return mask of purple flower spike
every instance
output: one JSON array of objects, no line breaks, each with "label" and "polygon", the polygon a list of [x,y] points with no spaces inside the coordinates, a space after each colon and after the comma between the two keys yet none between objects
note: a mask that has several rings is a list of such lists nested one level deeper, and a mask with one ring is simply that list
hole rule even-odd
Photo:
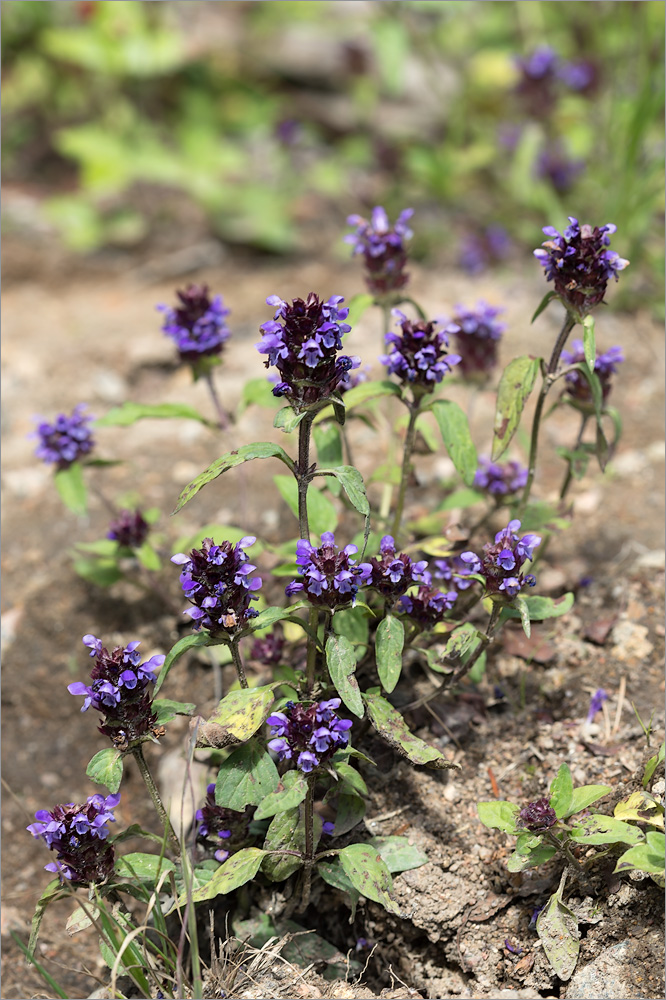
[{"label": "purple flower spike", "polygon": [[265,367],[276,366],[279,374],[272,394],[286,397],[289,403],[298,411],[329,397],[351,370],[360,367],[360,358],[337,354],[342,348],[342,336],[352,328],[345,321],[349,310],[342,306],[343,296],[333,296],[324,302],[312,291],[305,300],[297,298],[290,304],[273,294],[265,301],[275,309],[274,318],[260,326],[264,337],[256,346],[260,353],[267,355]]},{"label": "purple flower spike", "polygon": [[399,610],[406,614],[416,622],[425,630],[430,629],[443,620],[444,614],[452,608],[458,596],[457,591],[453,590],[446,592],[440,591],[432,587],[430,573],[424,573],[425,583],[415,593],[402,595],[399,602]]},{"label": "purple flower spike", "polygon": [[620,272],[629,265],[629,261],[622,258],[615,252],[607,249],[610,243],[610,235],[617,230],[611,223],[597,228],[586,224],[581,226],[576,218],[569,216],[569,225],[561,235],[554,227],[545,227],[543,231],[549,238],[533,253],[544,268],[547,281],[553,280],[555,291],[568,311],[577,321],[581,321],[595,307],[603,301],[608,281],[613,277],[617,282]]},{"label": "purple flower spike", "polygon": [[394,309],[392,314],[400,320],[401,334],[390,332],[386,335],[386,342],[389,346],[389,353],[381,357],[380,361],[388,367],[389,374],[395,374],[405,384],[411,386],[414,394],[420,396],[432,391],[461,359],[459,355],[448,353],[449,338],[447,334],[458,332],[458,327],[454,324],[449,325],[446,330],[437,328],[437,323],[433,321],[410,321],[400,310]]},{"label": "purple flower spike", "polygon": [[363,254],[366,271],[365,280],[370,291],[379,300],[396,299],[396,294],[407,284],[409,276],[405,271],[407,256],[405,244],[414,234],[407,224],[413,213],[413,209],[406,209],[401,212],[394,226],[390,225],[386,212],[379,206],[373,209],[370,221],[358,215],[349,216],[347,220],[348,224],[355,227],[355,232],[344,237],[344,241],[353,246],[353,255]]},{"label": "purple flower spike", "polygon": [[513,519],[507,527],[496,534],[494,543],[489,543],[484,546],[484,554],[481,559],[474,553],[469,551],[461,553],[460,558],[471,573],[480,573],[485,579],[485,595],[503,603],[510,603],[512,599],[518,595],[525,586],[534,586],[536,582],[535,577],[531,574],[524,575],[521,570],[524,563],[533,558],[534,550],[541,544],[541,537],[530,533],[520,538],[516,532],[520,529],[521,521]]},{"label": "purple flower spike", "polygon": [[513,494],[522,489],[527,481],[528,469],[516,461],[511,461],[504,464],[493,463],[489,458],[480,457],[479,464],[474,480],[474,487],[480,489],[497,498]]},{"label": "purple flower spike", "polygon": [[277,754],[279,760],[295,760],[297,768],[307,774],[326,764],[337,750],[346,747],[349,741],[348,731],[353,727],[351,720],[338,718],[335,710],[340,704],[340,699],[332,699],[328,701],[314,702],[307,708],[301,703],[288,702],[283,712],[274,713],[267,720],[272,736],[278,737],[269,741],[268,748]]},{"label": "purple flower spike", "polygon": [[249,842],[249,824],[254,807],[248,807],[242,812],[219,806],[215,803],[215,783],[210,783],[207,787],[206,798],[203,805],[196,813],[196,841],[207,857],[213,857],[221,863]]},{"label": "purple flower spike", "polygon": [[387,534],[381,539],[379,556],[371,558],[369,562],[358,565],[359,577],[363,584],[375,590],[383,596],[385,600],[395,601],[405,593],[411,585],[425,582],[426,561],[412,562],[410,557],[403,553],[397,554],[393,537]]},{"label": "purple flower spike", "polygon": [[333,532],[325,532],[321,537],[322,545],[315,549],[307,540],[300,540],[297,544],[297,564],[301,570],[303,581],[292,581],[284,590],[288,596],[304,590],[308,600],[312,605],[333,609],[354,603],[360,584],[365,582],[362,567],[355,567],[355,560],[350,557],[358,551],[355,545],[348,545],[341,551],[337,548]]},{"label": "purple flower spike", "polygon": [[503,308],[489,305],[480,299],[472,310],[458,304],[452,323],[457,328],[453,332],[456,348],[460,355],[460,371],[468,378],[480,377],[484,379],[491,373],[497,363],[497,347],[507,325],[497,321],[496,317],[503,312]]},{"label": "purple flower spike", "polygon": [[91,648],[91,656],[95,656],[95,662],[91,670],[91,682],[89,686],[80,681],[68,685],[69,694],[85,697],[82,712],[91,707],[101,712],[105,717],[98,730],[108,736],[119,749],[126,750],[132,742],[151,734],[154,738],[163,734],[164,729],[156,726],[157,717],[152,706],[152,696],[147,686],[155,681],[154,673],[164,663],[165,657],[157,654],[141,664],[141,656],[137,649],[139,642],[132,642],[126,647],[116,647],[111,654],[97,638],[87,634],[83,639],[84,644]]},{"label": "purple flower spike", "polygon": [[181,361],[195,364],[205,359],[218,358],[223,346],[231,334],[225,322],[230,310],[224,307],[222,296],[217,295],[211,300],[207,285],[189,285],[186,290],[175,292],[181,303],[174,308],[163,305],[156,307],[165,314],[165,321],[162,327],[163,332],[176,343]]},{"label": "purple flower spike", "polygon": [[518,822],[519,826],[534,833],[541,833],[546,831],[552,827],[557,821],[556,815],[547,798],[542,798],[524,806],[519,813],[518,818]]},{"label": "purple flower spike", "polygon": [[245,536],[234,546],[228,541],[217,544],[210,538],[203,539],[201,549],[193,549],[188,556],[181,553],[174,555],[170,561],[182,567],[180,582],[186,597],[195,607],[186,611],[195,623],[194,628],[206,627],[213,635],[222,634],[229,635],[245,627],[249,619],[256,616],[258,612],[250,607],[250,602],[257,599],[256,591],[262,587],[261,576],[250,576],[256,568],[250,561],[244,548],[253,544],[257,540],[252,536]]},{"label": "purple flower spike", "polygon": [[120,547],[134,549],[140,548],[146,539],[150,529],[140,510],[133,511],[123,510],[116,519],[112,521],[106,537],[111,540],[117,541]]},{"label": "purple flower spike", "polygon": [[[601,384],[603,402],[608,399],[612,386],[611,376],[617,372],[617,366],[625,361],[622,347],[615,346],[603,353],[597,353],[594,370]],[[594,407],[592,393],[588,381],[579,369],[565,374],[566,393],[572,399],[586,407]],[[561,356],[563,363],[569,365],[583,363],[585,359],[583,341],[575,340],[571,343],[572,351],[563,350]]]},{"label": "purple flower spike", "polygon": [[461,241],[459,257],[459,266],[468,273],[473,275],[481,273],[494,264],[502,264],[511,249],[511,242],[507,233],[502,226],[490,226],[480,232],[469,232],[464,235]]},{"label": "purple flower spike", "polygon": [[82,804],[69,803],[55,806],[52,811],[38,810],[35,815],[36,822],[26,828],[34,837],[43,839],[49,849],[57,852],[56,861],[45,866],[46,870],[58,874],[62,881],[66,880],[81,885],[104,882],[112,875],[114,866],[114,850],[112,845],[106,842],[109,832],[107,823],[116,821],[113,812],[120,799],[120,794],[105,796],[97,794],[90,797]]},{"label": "purple flower spike", "polygon": [[95,443],[88,425],[94,417],[83,412],[86,408],[86,404],[77,404],[70,416],[59,414],[52,425],[44,421],[38,422],[37,431],[29,435],[40,439],[35,455],[47,463],[53,463],[60,470],[69,468],[72,464],[91,452]]}]

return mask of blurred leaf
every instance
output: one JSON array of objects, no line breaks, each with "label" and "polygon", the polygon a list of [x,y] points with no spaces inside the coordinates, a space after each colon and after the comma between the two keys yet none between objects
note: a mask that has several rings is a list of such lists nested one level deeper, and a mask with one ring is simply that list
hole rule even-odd
[{"label": "blurred leaf", "polygon": [[349,410],[366,402],[377,397],[390,395],[401,396],[401,389],[397,384],[388,380],[381,380],[379,381],[370,381],[361,383],[345,392],[344,397],[345,407]]},{"label": "blurred leaf", "polygon": [[[307,499],[308,522],[311,531],[316,535],[320,536],[327,531],[334,531],[338,521],[338,517],[334,505],[326,495],[311,485],[308,490]],[[298,519],[298,486],[296,480],[292,476],[274,475],[273,480],[280,494],[287,504],[294,515]]]},{"label": "blurred leaf", "polygon": [[467,486],[471,487],[478,467],[478,459],[476,450],[470,434],[468,421],[466,416],[459,405],[449,400],[435,400],[430,407],[436,418],[446,449],[456,469]]},{"label": "blurred leaf", "polygon": [[157,678],[153,692],[153,698],[155,697],[163,684],[173,664],[186,652],[192,648],[204,646],[210,641],[209,633],[202,631],[190,634],[177,641],[167,654],[164,662]]},{"label": "blurred leaf", "polygon": [[209,426],[209,421],[193,408],[185,404],[166,403],[160,404],[142,404],[129,401],[111,410],[104,416],[95,421],[94,425],[98,427],[121,426],[131,426],[140,419],[153,418],[163,419],[168,418],[182,418],[191,419]]},{"label": "blurred leaf", "polygon": [[75,514],[82,516],[87,513],[87,490],[84,480],[82,467],[80,462],[73,462],[68,468],[56,470],[54,478],[55,484],[59,494],[65,506]]},{"label": "blurred leaf", "polygon": [[492,461],[497,461],[504,453],[508,447],[518,426],[525,404],[532,390],[540,365],[540,359],[522,355],[508,363],[502,374],[498,389],[492,452]]},{"label": "blurred leaf", "polygon": [[123,879],[135,877],[140,881],[151,885],[155,885],[164,871],[171,872],[176,870],[175,864],[167,858],[159,855],[138,852],[125,855],[116,859],[114,869],[116,875]]},{"label": "blurred leaf", "polygon": [[277,789],[279,779],[276,767],[267,751],[253,739],[233,751],[221,764],[216,781],[215,800],[217,805],[241,812],[249,805],[258,805],[266,796]]}]

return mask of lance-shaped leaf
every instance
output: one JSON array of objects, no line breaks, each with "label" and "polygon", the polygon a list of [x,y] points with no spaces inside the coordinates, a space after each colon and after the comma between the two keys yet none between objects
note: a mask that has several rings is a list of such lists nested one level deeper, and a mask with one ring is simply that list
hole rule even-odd
[{"label": "lance-shaped leaf", "polygon": [[348,639],[342,635],[330,634],[326,642],[326,659],[331,680],[342,700],[349,710],[359,718],[363,718],[364,712],[363,701],[355,675],[356,665],[356,657],[354,648]]},{"label": "lance-shaped leaf", "polygon": [[269,442],[259,442],[254,444],[242,446],[235,451],[229,452],[217,459],[203,472],[188,484],[181,493],[177,504],[173,512],[175,514],[207,484],[217,478],[228,470],[245,462],[257,459],[277,458],[293,471],[294,464],[292,460],[280,446]]},{"label": "lance-shaped leaf", "polygon": [[503,371],[498,389],[494,427],[494,436],[492,450],[492,461],[497,461],[504,453],[508,447],[518,426],[526,402],[533,388],[540,365],[540,359],[525,355],[512,360]]},{"label": "lance-shaped leaf", "polygon": [[371,689],[363,695],[372,725],[381,736],[391,745],[394,750],[414,763],[436,769],[449,768],[457,768],[458,766],[447,760],[441,752],[412,734],[400,714],[390,703],[380,696],[377,689]]},{"label": "lance-shaped leaf", "polygon": [[501,830],[509,834],[514,834],[516,830],[516,824],[520,806],[503,800],[496,801],[482,802],[477,803],[477,812],[482,823],[488,828]]},{"label": "lance-shaped leaf", "polygon": [[65,506],[77,515],[85,515],[87,511],[87,489],[84,481],[82,465],[78,462],[74,462],[67,468],[59,470],[55,473],[54,481],[59,494]]},{"label": "lance-shaped leaf", "polygon": [[372,838],[367,842],[369,846],[375,848],[388,868],[389,872],[393,874],[417,868],[427,863],[428,859],[424,852],[415,846],[410,844],[406,837],[398,836],[378,836]]},{"label": "lance-shaped leaf", "polygon": [[647,788],[648,785],[659,763],[665,760],[666,752],[666,744],[662,742],[657,754],[650,758],[645,766],[644,774],[642,782],[643,788]]},{"label": "lance-shaped leaf", "polygon": [[[347,763],[343,761],[338,761],[334,756],[333,763],[333,767],[335,772],[344,784],[363,796],[368,796],[368,788],[362,776],[357,770]],[[327,798],[336,794],[337,785],[333,785],[327,794]]]},{"label": "lance-shaped leaf", "polygon": [[562,819],[564,816],[568,815],[573,795],[573,782],[570,769],[565,762],[560,767],[556,776],[551,783],[549,802],[550,806],[555,812],[558,819]]},{"label": "lance-shaped leaf", "polygon": [[546,293],[532,316],[531,323],[534,323],[538,316],[542,314],[553,299],[558,297],[558,293],[553,290]]},{"label": "lance-shaped leaf", "polygon": [[330,422],[319,424],[314,424],[312,430],[318,457],[319,465],[323,467],[337,467],[343,465],[342,437],[338,425]]},{"label": "lance-shaped leaf", "polygon": [[65,897],[71,895],[71,888],[62,884],[60,878],[57,877],[48,883],[38,901],[32,918],[31,929],[27,952],[28,959],[32,961],[42,920],[46,909],[49,904],[57,900]]},{"label": "lance-shaped leaf", "polygon": [[120,878],[125,879],[133,877],[145,884],[155,885],[163,873],[177,870],[174,862],[163,856],[138,852],[125,855],[116,859],[114,867],[115,874]]},{"label": "lance-shaped leaf", "polygon": [[401,395],[400,387],[395,383],[388,380],[381,380],[377,381],[370,381],[362,383],[346,391],[344,397],[345,405],[348,410],[377,397],[390,395],[399,396]]},{"label": "lance-shaped leaf", "polygon": [[334,476],[341,484],[349,500],[358,511],[365,516],[369,516],[370,509],[362,476],[355,467],[342,465],[336,468],[326,469],[318,469],[317,475]]},{"label": "lance-shaped leaf", "polygon": [[453,630],[450,634],[445,647],[443,655],[443,659],[455,661],[460,660],[466,655],[473,652],[481,641],[485,640],[485,635],[478,630],[475,626],[467,622]]},{"label": "lance-shaped leaf", "polygon": [[273,425],[276,429],[280,429],[285,433],[290,433],[297,428],[305,416],[307,411],[296,413],[291,406],[285,406],[278,411],[274,419]]},{"label": "lance-shaped leaf", "polygon": [[95,426],[99,427],[122,426],[129,426],[141,419],[150,418],[180,418],[191,419],[206,425],[213,426],[210,421],[193,408],[186,404],[174,403],[152,404],[143,404],[127,401],[120,406],[112,409],[104,416],[95,421]]},{"label": "lance-shaped leaf", "polygon": [[402,656],[404,644],[404,625],[399,619],[389,614],[380,623],[377,629],[375,641],[376,663],[380,680],[384,689],[389,693],[393,691],[399,679],[402,667]]},{"label": "lance-shaped leaf", "polygon": [[343,849],[338,856],[342,868],[356,890],[367,898],[377,902],[390,912],[399,915],[399,908],[389,894],[393,887],[392,879],[389,871],[376,848],[365,844],[353,844]]},{"label": "lance-shaped leaf", "polygon": [[172,721],[177,715],[190,716],[192,715],[196,707],[195,703],[187,703],[176,701],[169,699],[158,699],[153,701],[153,708],[157,714],[157,725],[165,725]]},{"label": "lance-shaped leaf", "polygon": [[472,440],[466,415],[458,404],[450,400],[435,400],[430,407],[437,421],[444,444],[451,459],[456,469],[467,486],[472,486],[478,466],[478,459],[476,449]]},{"label": "lance-shaped leaf", "polygon": [[120,786],[123,773],[123,762],[119,751],[114,748],[109,748],[100,751],[94,755],[87,766],[86,773],[94,782],[105,785],[111,793],[115,794]]},{"label": "lance-shaped leaf", "polygon": [[[198,903],[212,899],[219,895],[225,895],[248,882],[255,876],[262,862],[266,856],[266,852],[256,847],[249,847],[241,850],[232,855],[219,867],[210,880],[192,893],[192,903]],[[183,894],[178,900],[182,906],[187,901],[187,895]]]},{"label": "lance-shaped leaf", "polygon": [[614,817],[596,815],[582,818],[570,832],[570,839],[577,843],[586,844],[602,844],[623,843],[634,845],[641,842],[645,839],[643,833],[638,828],[631,825]]},{"label": "lance-shaped leaf", "polygon": [[563,902],[559,890],[552,895],[537,919],[536,928],[548,961],[558,977],[565,981],[570,979],[575,968],[580,948],[577,917]]},{"label": "lance-shaped leaf", "polygon": [[369,635],[369,628],[368,617],[365,609],[359,606],[357,601],[356,607],[343,609],[334,613],[332,620],[332,629],[339,635],[344,635],[352,644],[355,648],[355,653],[357,661],[361,659],[366,652]]},{"label": "lance-shaped leaf", "polygon": [[570,803],[568,809],[560,818],[566,818],[583,810],[612,791],[611,786],[601,785],[587,785],[573,789]]},{"label": "lance-shaped leaf", "polygon": [[233,751],[220,766],[216,782],[215,799],[217,805],[241,812],[249,805],[258,805],[269,794],[277,789],[279,779],[276,767],[268,752],[253,739]]},{"label": "lance-shaped leaf", "polygon": [[346,321],[351,327],[355,326],[365,312],[374,304],[375,300],[374,295],[367,293],[358,293],[349,300],[348,307],[348,315]]},{"label": "lance-shaped leaf", "polygon": [[307,792],[307,780],[299,770],[293,770],[285,773],[280,782],[282,789],[278,785],[278,790],[265,797],[255,811],[254,820],[259,820],[274,816],[279,812],[283,812],[298,806],[305,799]]},{"label": "lance-shaped leaf", "polygon": [[630,848],[619,857],[614,871],[619,872],[634,869],[646,872],[654,876],[655,880],[663,887],[664,877],[664,868],[666,849],[666,841],[663,833],[648,831],[646,835],[646,841]]},{"label": "lance-shaped leaf", "polygon": [[206,646],[210,641],[209,633],[202,629],[201,631],[185,636],[176,643],[167,654],[155,684],[153,696],[156,696],[164,682],[173,664],[186,652],[192,648]]}]

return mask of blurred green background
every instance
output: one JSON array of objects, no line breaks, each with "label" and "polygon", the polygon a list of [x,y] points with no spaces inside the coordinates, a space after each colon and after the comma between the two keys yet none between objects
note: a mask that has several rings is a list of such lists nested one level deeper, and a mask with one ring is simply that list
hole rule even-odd
[{"label": "blurred green background", "polygon": [[197,0],[20,2],[2,3],[3,183],[39,192],[40,208],[70,249],[87,252],[106,247],[142,248],[171,226],[176,242],[188,209],[200,214],[212,238],[270,253],[321,252],[334,241],[339,254],[349,253],[339,241],[346,215],[383,203],[392,217],[408,204],[417,210],[417,254],[475,272],[532,251],[543,225],[565,226],[567,214],[595,224],[615,222],[619,230],[613,246],[633,264],[620,290],[625,307],[662,301],[664,189],[663,64],[664,4],[652,2],[500,2],[325,0],[314,2],[201,2]]}]

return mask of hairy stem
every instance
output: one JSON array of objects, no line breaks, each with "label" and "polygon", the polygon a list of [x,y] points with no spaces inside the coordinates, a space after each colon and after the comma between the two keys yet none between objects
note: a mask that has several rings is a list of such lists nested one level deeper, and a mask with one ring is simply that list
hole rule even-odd
[{"label": "hairy stem", "polygon": [[316,679],[317,636],[319,621],[319,613],[317,607],[311,607],[309,614],[309,618],[308,622],[310,631],[308,634],[307,647],[306,676],[307,694],[311,696],[315,685]]},{"label": "hairy stem", "polygon": [[305,910],[309,904],[312,875],[312,870],[314,862],[314,776],[310,774],[307,778],[307,791],[304,806],[305,840],[305,850],[303,880],[301,902],[301,911]]},{"label": "hairy stem", "polygon": [[311,428],[314,417],[314,412],[307,412],[299,426],[298,462],[295,471],[298,488],[298,500],[299,534],[300,538],[309,541],[310,537],[307,508],[307,493],[309,484],[311,480],[310,465],[310,440]]},{"label": "hairy stem", "polygon": [[528,477],[520,503],[520,511],[524,511],[529,499],[534,478],[536,467],[539,433],[545,399],[555,379],[555,375],[562,351],[568,337],[576,322],[568,312],[552,353],[544,375],[541,389],[535,409],[532,426],[528,470]]},{"label": "hairy stem", "polygon": [[393,523],[392,533],[397,542],[404,510],[406,492],[411,466],[411,457],[414,445],[416,433],[416,423],[420,410],[420,402],[416,400],[409,405],[410,416],[405,439],[400,483]]},{"label": "hairy stem", "polygon": [[234,663],[241,687],[244,688],[248,688],[248,684],[243,663],[240,652],[238,638],[233,638],[230,643],[230,647]]},{"label": "hairy stem", "polygon": [[181,848],[156,784],[148,768],[141,743],[131,747],[131,752],[136,762],[150,795],[163,827],[167,832],[173,851],[178,859],[181,854]]}]

